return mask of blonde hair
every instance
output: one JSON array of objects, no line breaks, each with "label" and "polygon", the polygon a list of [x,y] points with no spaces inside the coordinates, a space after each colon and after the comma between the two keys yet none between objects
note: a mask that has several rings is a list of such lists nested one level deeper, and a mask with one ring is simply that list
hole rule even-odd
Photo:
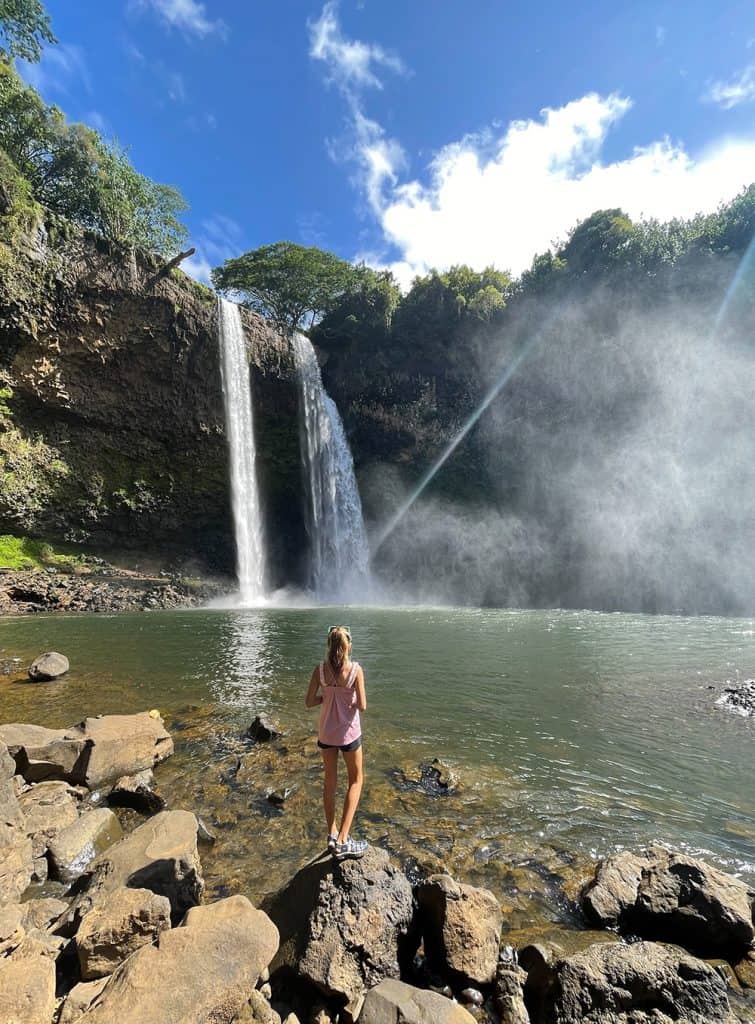
[{"label": "blonde hair", "polygon": [[328,660],[334,672],[339,672],[342,667],[351,648],[351,637],[349,629],[344,626],[333,626],[329,629],[327,641],[327,654]]}]

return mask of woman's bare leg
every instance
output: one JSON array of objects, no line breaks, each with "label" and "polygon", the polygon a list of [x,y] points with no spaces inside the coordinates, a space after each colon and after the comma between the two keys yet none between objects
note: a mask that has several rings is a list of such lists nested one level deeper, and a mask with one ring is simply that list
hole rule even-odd
[{"label": "woman's bare leg", "polygon": [[327,749],[321,749],[324,768],[323,803],[328,835],[336,834],[336,800],[338,756],[339,752],[337,748]]},{"label": "woman's bare leg", "polygon": [[345,799],[342,819],[338,839],[338,843],[344,843],[348,838],[353,820],[360,798],[363,782],[362,755],[362,747],[354,751],[343,752],[348,774],[348,787]]}]

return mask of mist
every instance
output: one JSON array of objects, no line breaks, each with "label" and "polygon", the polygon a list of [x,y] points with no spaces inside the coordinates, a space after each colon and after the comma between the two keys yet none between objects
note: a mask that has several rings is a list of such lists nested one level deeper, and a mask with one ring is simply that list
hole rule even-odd
[{"label": "mist", "polygon": [[[374,564],[379,575],[407,599],[480,605],[551,606],[654,612],[744,615],[755,614],[755,345],[751,287],[744,281],[719,316],[735,267],[722,263],[694,275],[674,290],[601,285],[544,302],[527,301],[499,339],[479,345],[476,365],[477,393],[481,397],[523,345],[531,345],[517,372],[381,548]],[[366,471],[364,481],[375,536],[417,483],[384,466]]]}]

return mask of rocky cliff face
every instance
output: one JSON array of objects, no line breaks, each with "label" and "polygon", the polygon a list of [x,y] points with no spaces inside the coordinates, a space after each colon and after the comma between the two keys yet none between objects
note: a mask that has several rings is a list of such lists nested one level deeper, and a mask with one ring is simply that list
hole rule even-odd
[{"label": "rocky cliff face", "polygon": [[[219,571],[232,571],[234,556],[214,294],[179,271],[162,273],[158,262],[146,255],[116,251],[101,240],[50,223],[34,225],[1,254],[4,266],[0,290],[0,533],[28,533],[110,551],[131,550]],[[246,313],[262,484],[273,565],[283,578],[295,577],[303,542],[298,461],[297,394],[292,357],[287,342],[258,317]]]}]

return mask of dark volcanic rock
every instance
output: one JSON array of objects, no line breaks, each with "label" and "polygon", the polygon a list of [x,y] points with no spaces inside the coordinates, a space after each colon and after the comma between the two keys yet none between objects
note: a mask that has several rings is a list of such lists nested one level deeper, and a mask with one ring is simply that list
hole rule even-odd
[{"label": "dark volcanic rock", "polygon": [[70,667],[68,659],[63,655],[57,652],[48,652],[41,655],[33,661],[28,670],[28,675],[32,681],[49,681],[54,680],[68,672]]},{"label": "dark volcanic rock", "polygon": [[310,862],[297,873],[289,884],[262,905],[280,931],[281,945],[271,968],[271,973],[288,971],[314,985],[327,996],[340,1000],[356,1011],[366,991],[386,978],[399,978],[404,942],[412,921],[412,892],[410,884],[401,871],[393,865],[384,850],[372,847],[361,860],[334,861],[328,856]]},{"label": "dark volcanic rock", "polygon": [[755,893],[745,883],[694,858],[672,853],[663,847],[652,847],[644,856],[625,851],[609,857],[599,865],[595,878],[582,893],[583,909],[590,920],[606,927],[614,927],[647,938],[677,943],[701,956],[738,959],[754,939],[753,904]]}]

